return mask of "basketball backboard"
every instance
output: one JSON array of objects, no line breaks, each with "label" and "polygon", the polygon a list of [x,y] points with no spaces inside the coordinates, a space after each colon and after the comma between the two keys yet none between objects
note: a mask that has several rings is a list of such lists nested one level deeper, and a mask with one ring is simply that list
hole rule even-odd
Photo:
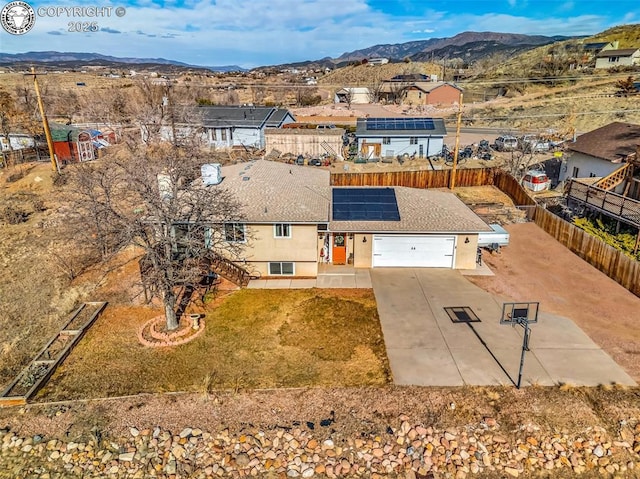
[{"label": "basketball backboard", "polygon": [[504,303],[503,306],[502,315],[500,319],[500,324],[520,324],[526,320],[527,324],[538,323],[538,316],[539,302],[518,302],[516,303]]}]

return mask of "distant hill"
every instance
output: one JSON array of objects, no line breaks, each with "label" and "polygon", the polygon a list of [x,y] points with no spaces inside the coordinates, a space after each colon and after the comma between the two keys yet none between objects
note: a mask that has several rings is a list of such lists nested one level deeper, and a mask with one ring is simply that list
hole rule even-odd
[{"label": "distant hill", "polygon": [[620,25],[609,29],[588,38],[588,41],[593,42],[609,42],[618,41],[618,48],[622,49],[633,48],[640,48],[640,24],[628,24],[626,25]]},{"label": "distant hill", "polygon": [[335,59],[337,62],[359,60],[375,57],[382,57],[394,59],[409,58],[416,61],[427,60],[426,56],[430,58],[438,51],[445,51],[450,47],[462,47],[462,51],[466,50],[466,45],[476,45],[483,42],[488,46],[493,44],[497,47],[507,46],[529,48],[571,38],[566,36],[549,36],[488,32],[464,32],[449,38],[435,38],[398,44],[377,45],[363,49],[345,53]]},{"label": "distant hill", "polygon": [[30,52],[15,54],[0,53],[0,66],[21,66],[27,64],[40,64],[55,65],[60,67],[69,68],[79,67],[83,65],[101,66],[119,68],[142,65],[146,67],[159,66],[169,66],[181,69],[203,69],[222,72],[231,71],[246,71],[237,65],[217,66],[199,66],[162,58],[141,58],[117,57],[95,53],[43,51],[41,52]]},{"label": "distant hill", "polygon": [[452,37],[446,38],[435,38],[398,44],[381,44],[345,53],[336,58],[326,57],[322,59],[260,67],[260,70],[272,69],[295,68],[322,69],[326,68],[337,69],[365,59],[380,57],[389,59],[391,63],[409,60],[416,62],[429,62],[457,58],[466,63],[473,62],[499,54],[507,58],[524,52],[541,45],[546,45],[576,37],[531,35],[491,32],[463,32]]}]

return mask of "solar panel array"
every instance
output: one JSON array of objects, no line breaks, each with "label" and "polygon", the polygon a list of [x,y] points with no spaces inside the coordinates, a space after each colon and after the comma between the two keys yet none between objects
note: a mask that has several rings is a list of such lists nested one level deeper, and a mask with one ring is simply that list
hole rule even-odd
[{"label": "solar panel array", "polygon": [[434,120],[430,118],[366,118],[366,128],[373,131],[378,130],[435,130]]},{"label": "solar panel array", "polygon": [[394,188],[334,188],[332,197],[333,213],[332,217],[334,221],[399,221],[400,217]]}]

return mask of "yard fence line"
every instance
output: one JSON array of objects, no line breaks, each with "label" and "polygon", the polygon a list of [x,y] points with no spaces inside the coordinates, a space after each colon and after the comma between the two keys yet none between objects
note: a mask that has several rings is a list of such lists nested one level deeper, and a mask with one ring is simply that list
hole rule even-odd
[{"label": "yard fence line", "polygon": [[[371,172],[359,173],[332,173],[330,181],[332,186],[403,186],[422,189],[431,188],[448,188],[453,170],[421,170],[419,171]],[[512,175],[498,168],[471,168],[457,170],[455,184],[459,187],[466,187],[494,185],[511,197],[518,206],[536,206],[535,201]]]},{"label": "yard fence line", "polygon": [[539,206],[536,208],[534,221],[536,225],[555,238],[559,243],[627,289],[640,298],[640,263],[627,255],[577,227]]},{"label": "yard fence line", "polygon": [[[556,239],[559,243],[640,298],[640,262],[628,256],[540,206],[536,202],[513,176],[506,172],[497,168],[460,169],[456,175],[456,185],[461,187],[493,185],[512,198],[516,206],[526,211],[528,219],[534,221],[536,225]],[[348,173],[331,173],[331,186],[404,186],[418,188],[448,188],[452,170],[426,170],[422,171],[388,172]]]}]

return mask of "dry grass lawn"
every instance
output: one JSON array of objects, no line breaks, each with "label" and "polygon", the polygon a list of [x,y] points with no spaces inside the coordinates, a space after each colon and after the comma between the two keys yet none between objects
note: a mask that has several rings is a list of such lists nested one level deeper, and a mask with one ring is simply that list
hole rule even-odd
[{"label": "dry grass lawn", "polygon": [[206,391],[216,389],[241,389],[316,386],[377,386],[389,384],[390,372],[372,290],[246,290],[232,293],[218,304],[205,307],[206,330],[204,334],[190,343],[178,347],[146,348],[137,341],[136,332],[144,322],[159,314],[157,309],[127,306],[109,306],[41,392],[36,400],[54,400],[125,395],[146,392],[179,391]]}]

